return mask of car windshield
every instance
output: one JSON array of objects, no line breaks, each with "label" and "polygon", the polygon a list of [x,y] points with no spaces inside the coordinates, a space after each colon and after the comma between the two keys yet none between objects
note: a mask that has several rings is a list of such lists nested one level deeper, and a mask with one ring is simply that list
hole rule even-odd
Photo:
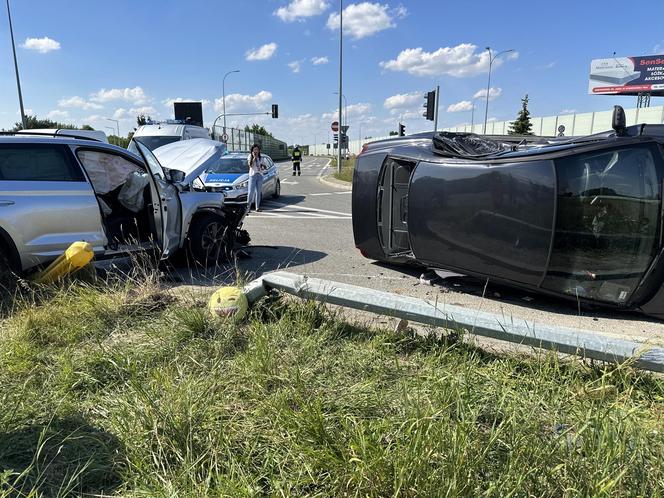
[{"label": "car windshield", "polygon": [[236,174],[241,173],[247,173],[248,169],[247,160],[243,158],[229,157],[221,158],[219,162],[214,166],[207,170],[208,173],[216,174],[227,173],[232,173]]},{"label": "car windshield", "polygon": [[181,137],[177,136],[140,136],[135,138],[139,141],[146,146],[150,151],[153,151],[159,147],[181,140]]}]

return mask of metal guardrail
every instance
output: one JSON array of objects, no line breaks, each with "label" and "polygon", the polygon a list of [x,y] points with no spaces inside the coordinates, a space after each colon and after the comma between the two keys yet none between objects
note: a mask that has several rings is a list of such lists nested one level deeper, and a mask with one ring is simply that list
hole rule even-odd
[{"label": "metal guardrail", "polygon": [[357,286],[307,277],[286,272],[273,272],[251,282],[243,289],[250,304],[266,294],[269,290],[276,289],[299,297],[403,319],[447,329],[465,329],[473,334],[516,343],[613,363],[630,362],[634,367],[664,373],[664,348],[637,342],[601,336],[591,331],[546,325],[527,320],[516,319],[445,304],[438,304],[415,298],[378,291]]}]

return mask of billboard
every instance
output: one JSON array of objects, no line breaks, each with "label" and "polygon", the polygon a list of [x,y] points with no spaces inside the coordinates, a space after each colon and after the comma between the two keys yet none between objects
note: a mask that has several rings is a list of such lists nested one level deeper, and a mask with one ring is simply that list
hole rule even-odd
[{"label": "billboard", "polygon": [[174,111],[175,119],[190,124],[191,124],[203,127],[202,102],[174,102]]},{"label": "billboard", "polygon": [[636,95],[640,93],[649,93],[654,96],[664,96],[664,54],[656,55],[632,57],[617,57],[605,59],[596,59],[591,61],[589,88],[589,94],[622,95]]}]

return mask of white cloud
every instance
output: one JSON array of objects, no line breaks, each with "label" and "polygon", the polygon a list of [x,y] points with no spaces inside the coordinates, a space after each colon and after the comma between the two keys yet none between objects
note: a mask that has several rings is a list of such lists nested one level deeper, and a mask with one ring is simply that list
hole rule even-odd
[{"label": "white cloud", "polygon": [[[502,88],[492,87],[489,90],[489,100],[491,101],[501,96],[502,92]],[[473,95],[473,99],[486,99],[487,93],[487,89],[480,89]]]},{"label": "white cloud", "polygon": [[103,88],[97,92],[91,95],[91,100],[95,102],[107,102],[121,100],[137,105],[141,105],[149,101],[148,97],[140,86],[133,87],[135,88],[113,89],[105,89]]},{"label": "white cloud", "polygon": [[302,20],[303,18],[316,16],[321,14],[329,8],[329,3],[324,0],[292,0],[287,6],[281,7],[274,12],[274,15],[278,16],[282,21],[288,22],[292,22],[296,20]]},{"label": "white cloud", "polygon": [[560,114],[574,114],[578,112],[578,110],[574,109],[564,109],[560,111]]},{"label": "white cloud", "polygon": [[661,41],[663,42],[657,44],[653,47],[652,52],[653,54],[658,55],[664,52],[664,41]]},{"label": "white cloud", "polygon": [[301,69],[301,65],[300,61],[293,61],[287,64],[293,73],[299,73]]},{"label": "white cloud", "polygon": [[468,111],[472,110],[474,104],[470,101],[464,100],[448,106],[447,111],[452,113],[457,112],[461,112]]},{"label": "white cloud", "polygon": [[406,108],[421,105],[424,101],[422,92],[417,91],[404,94],[397,94],[389,97],[385,100],[383,105],[386,109],[391,110]]},{"label": "white cloud", "polygon": [[[418,76],[436,76],[447,75],[459,77],[473,76],[488,71],[489,63],[489,53],[485,50],[476,51],[478,46],[468,43],[464,43],[453,47],[442,47],[432,52],[426,52],[421,47],[402,50],[395,59],[379,63],[382,68],[393,71],[401,71]],[[493,63],[494,68],[500,66],[504,60],[499,56]],[[518,53],[514,52],[507,59],[514,59],[518,57]]]},{"label": "white cloud", "polygon": [[[372,104],[368,103],[358,103],[356,104],[352,104],[344,107],[343,112],[350,116],[366,116],[372,109]],[[338,112],[336,109],[335,111],[323,114],[321,118],[325,120],[332,119],[338,119]]]},{"label": "white cloud", "polygon": [[158,111],[154,107],[150,106],[140,106],[142,107],[131,108],[128,113],[132,116],[144,115],[154,118],[158,115]]},{"label": "white cloud", "polygon": [[208,99],[191,99],[179,97],[175,98],[168,98],[161,101],[163,105],[173,110],[173,104],[177,102],[202,102],[203,106],[207,106],[212,102]]},{"label": "white cloud", "polygon": [[92,102],[87,101],[79,96],[72,96],[74,97],[65,98],[58,100],[58,107],[67,108],[75,108],[85,110],[95,110],[103,108],[103,106],[99,104]]},{"label": "white cloud", "polygon": [[21,46],[26,49],[30,50],[34,50],[40,53],[47,53],[55,50],[59,50],[61,47],[60,43],[57,41],[47,37],[41,38],[26,38],[25,42]]},{"label": "white cloud", "polygon": [[[396,26],[389,10],[389,6],[378,3],[363,2],[361,3],[348,5],[343,11],[343,21],[344,33],[355,39],[360,39]],[[333,30],[339,29],[340,17],[338,13],[331,13],[327,22],[328,29]]]},{"label": "white cloud", "polygon": [[53,110],[49,112],[48,112],[46,116],[49,119],[54,120],[58,120],[65,119],[69,118],[69,113],[68,111],[58,110]]},{"label": "white cloud", "polygon": [[128,110],[123,108],[119,108],[114,111],[113,115],[113,119],[120,120],[125,119],[128,115]]},{"label": "white cloud", "polygon": [[311,61],[313,65],[319,65],[326,64],[330,61],[329,60],[327,56],[323,56],[319,57],[313,57],[312,56]]},{"label": "white cloud", "polygon": [[271,58],[275,53],[277,49],[277,44],[274,42],[272,42],[267,44],[263,45],[257,49],[252,49],[246,52],[246,60],[249,61],[267,60]]},{"label": "white cloud", "polygon": [[[261,110],[272,100],[272,93],[268,91],[263,90],[254,95],[232,94],[226,95],[226,112],[252,111]],[[221,97],[214,100],[214,110],[218,112],[223,112],[223,101]]]}]

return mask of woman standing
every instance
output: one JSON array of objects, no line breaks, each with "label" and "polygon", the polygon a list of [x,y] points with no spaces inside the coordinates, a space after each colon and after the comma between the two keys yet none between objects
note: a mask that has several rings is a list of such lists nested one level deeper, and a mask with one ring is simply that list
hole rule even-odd
[{"label": "woman standing", "polygon": [[267,165],[262,156],[260,146],[256,144],[253,144],[248,160],[249,174],[248,192],[247,205],[247,211],[250,211],[252,202],[254,202],[256,211],[261,212],[260,205],[262,195],[263,175],[263,171],[267,169]]}]

